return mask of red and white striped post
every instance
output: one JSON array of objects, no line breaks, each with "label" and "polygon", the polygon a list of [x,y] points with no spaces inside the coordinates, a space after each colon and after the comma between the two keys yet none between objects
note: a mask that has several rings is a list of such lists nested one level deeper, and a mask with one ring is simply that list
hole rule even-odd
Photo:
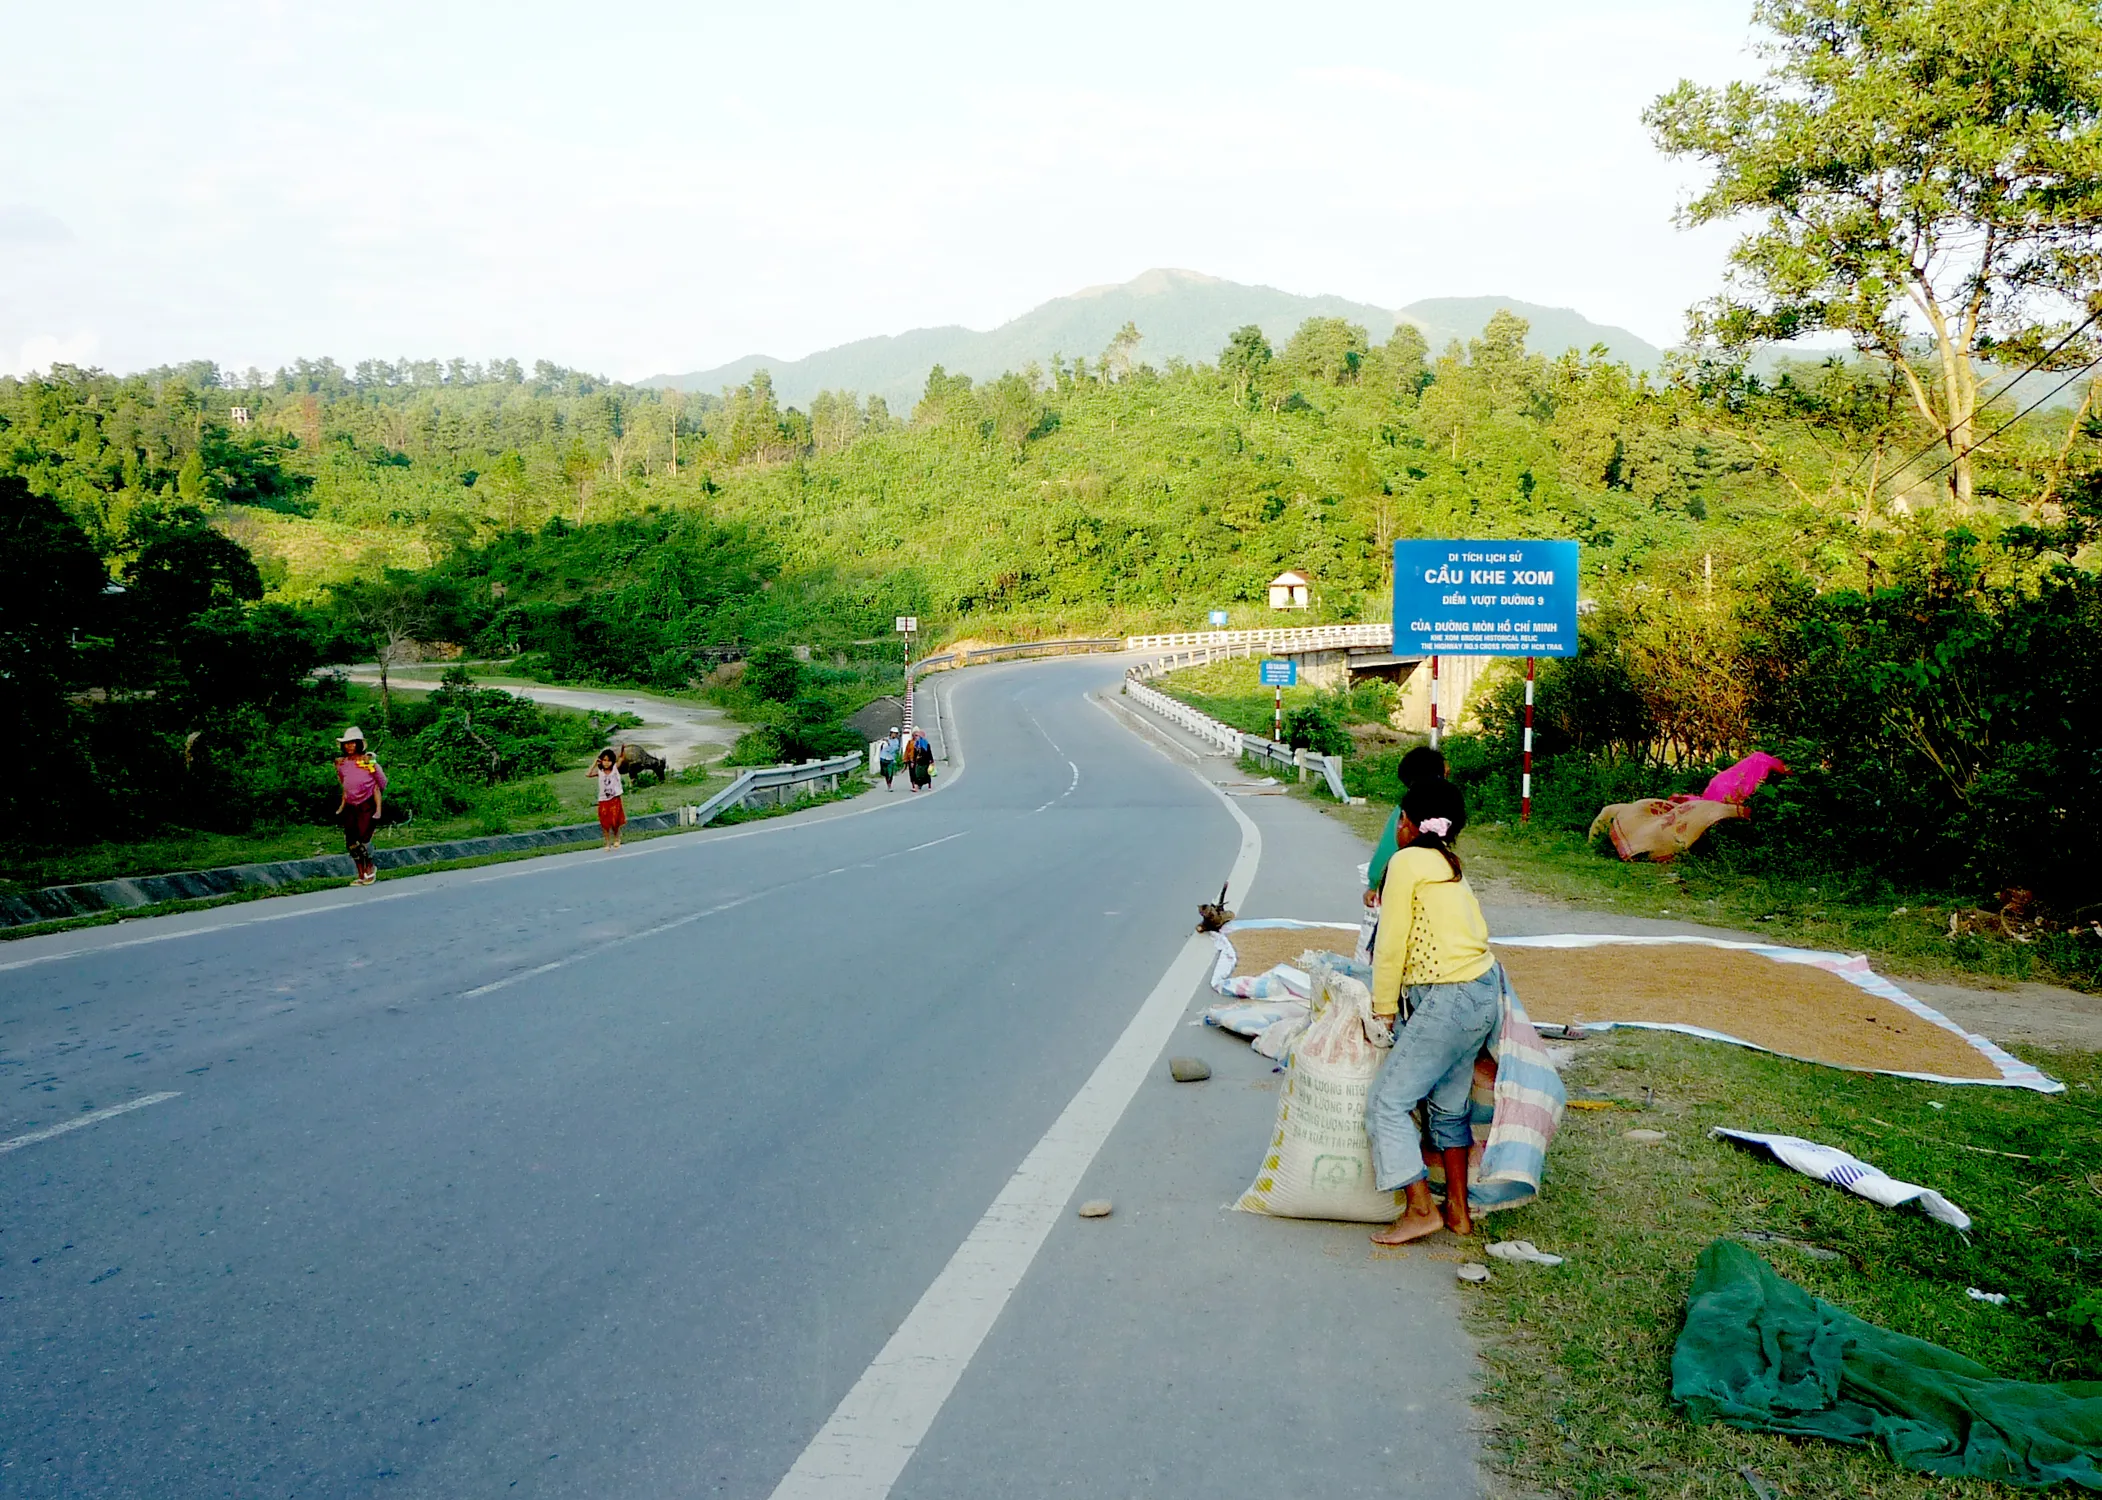
[{"label": "red and white striped post", "polygon": [[1438,748],[1441,742],[1440,709],[1440,687],[1439,656],[1433,653],[1430,660],[1431,673],[1430,694],[1429,743],[1432,748]]},{"label": "red and white striped post", "polygon": [[1521,788],[1521,822],[1529,822],[1531,796],[1535,678],[1535,659],[1529,656],[1526,660]]}]

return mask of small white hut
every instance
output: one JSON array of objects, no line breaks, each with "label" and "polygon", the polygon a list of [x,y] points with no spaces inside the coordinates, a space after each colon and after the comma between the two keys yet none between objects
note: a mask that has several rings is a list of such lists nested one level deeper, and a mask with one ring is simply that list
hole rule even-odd
[{"label": "small white hut", "polygon": [[1310,607],[1310,580],[1296,570],[1286,570],[1268,584],[1269,606],[1272,610],[1303,609]]}]

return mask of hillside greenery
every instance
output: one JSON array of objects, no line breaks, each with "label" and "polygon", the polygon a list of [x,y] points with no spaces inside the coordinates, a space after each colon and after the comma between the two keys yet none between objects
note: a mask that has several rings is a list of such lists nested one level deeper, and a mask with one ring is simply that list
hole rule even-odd
[{"label": "hillside greenery", "polygon": [[[2028,417],[1981,453],[1973,501],[1957,508],[1936,485],[1884,479],[1922,433],[1889,376],[1844,359],[1757,380],[1738,365],[1685,361],[1655,380],[1598,356],[1531,354],[1522,320],[1500,314],[1477,340],[1432,354],[1408,325],[1381,344],[1342,319],[1310,319],[1280,348],[1250,327],[1206,364],[1151,368],[1131,327],[1099,355],[977,383],[936,370],[910,414],[842,392],[783,408],[763,374],[714,398],[636,389],[547,365],[305,362],[267,377],[197,365],[126,377],[73,369],[0,382],[0,461],[12,506],[57,594],[6,601],[1,634],[23,653],[8,709],[25,743],[94,741],[105,765],[88,796],[128,808],[109,828],[196,818],[199,754],[244,714],[258,765],[326,758],[295,702],[327,662],[449,653],[515,657],[539,675],[705,691],[759,723],[742,760],[841,744],[838,718],[896,680],[895,614],[919,614],[935,640],[1193,626],[1218,606],[1239,626],[1269,622],[1264,585],[1288,565],[1316,579],[1312,620],[1387,618],[1391,540],[1426,535],[1578,538],[1595,615],[1568,683],[1544,682],[1544,712],[1570,724],[1570,749],[1611,761],[1704,762],[1773,736],[1800,740],[1823,690],[1848,688],[1834,746],[1855,779],[1827,790],[1824,814],[1932,774],[1944,788],[2094,784],[2086,759],[2048,710],[2065,685],[2007,664],[2016,614],[2066,663],[2090,640],[2102,430],[2086,413]],[[1934,679],[1959,699],[1986,678],[2030,693],[2022,714],[1974,708],[2006,755],[1954,747],[1944,709],[1898,702],[1907,683]],[[808,647],[798,690],[771,697],[742,686],[737,663],[756,650]],[[1909,869],[1947,853],[1929,834],[1944,804],[1929,797],[1898,839]],[[1942,714],[1905,755],[1878,760],[1892,713]],[[1759,683],[1804,705],[1779,716],[1748,707]],[[1871,644],[1888,658],[1871,688],[1850,665]],[[2053,831],[2086,806],[2044,791]],[[15,838],[61,836],[23,807]]]}]

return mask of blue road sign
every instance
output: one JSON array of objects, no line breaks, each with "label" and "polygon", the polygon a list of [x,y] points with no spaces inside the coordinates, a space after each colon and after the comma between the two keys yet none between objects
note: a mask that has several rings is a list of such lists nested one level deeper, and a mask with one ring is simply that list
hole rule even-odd
[{"label": "blue road sign", "polygon": [[1216,609],[1209,612],[1209,623],[1216,628],[1224,628],[1229,623],[1229,613],[1225,610]]},{"label": "blue road sign", "polygon": [[1297,686],[1297,661],[1291,658],[1262,659],[1260,663],[1260,681],[1263,686],[1284,687]]},{"label": "blue road sign", "polygon": [[1460,656],[1572,656],[1577,653],[1578,543],[1570,541],[1407,540],[1394,542],[1394,649],[1397,654]]}]

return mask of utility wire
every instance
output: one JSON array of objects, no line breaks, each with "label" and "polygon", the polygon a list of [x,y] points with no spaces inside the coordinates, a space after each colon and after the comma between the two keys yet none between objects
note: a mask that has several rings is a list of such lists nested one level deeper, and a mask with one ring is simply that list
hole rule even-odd
[{"label": "utility wire", "polygon": [[2047,402],[2060,391],[2084,377],[2102,361],[2102,356],[2074,369],[2068,376],[2027,406],[2019,410],[1986,435],[1975,440],[1959,452],[1951,455],[1918,482],[1923,485],[1931,481],[1961,459],[1965,458],[1982,446],[2010,428],[2027,415]]},{"label": "utility wire", "polygon": [[[2036,359],[2031,365],[2010,379],[1997,391],[1978,403],[1978,409],[1983,409],[2006,394],[2023,379],[2041,369],[2062,349],[2102,318],[2102,306],[2098,306],[2089,316]],[[2040,401],[2024,408],[1986,438],[1978,439],[1959,453],[1952,456],[1919,482],[1924,484],[1956,462],[2036,408]],[[1900,474],[1911,464],[1918,461],[1938,446],[1946,443],[1955,429],[1954,423],[1888,471],[1893,476]],[[2077,369],[2074,376],[2054,387],[2040,400],[2046,400],[2098,361],[2090,361]],[[1861,464],[1857,461],[1856,472]]]}]

